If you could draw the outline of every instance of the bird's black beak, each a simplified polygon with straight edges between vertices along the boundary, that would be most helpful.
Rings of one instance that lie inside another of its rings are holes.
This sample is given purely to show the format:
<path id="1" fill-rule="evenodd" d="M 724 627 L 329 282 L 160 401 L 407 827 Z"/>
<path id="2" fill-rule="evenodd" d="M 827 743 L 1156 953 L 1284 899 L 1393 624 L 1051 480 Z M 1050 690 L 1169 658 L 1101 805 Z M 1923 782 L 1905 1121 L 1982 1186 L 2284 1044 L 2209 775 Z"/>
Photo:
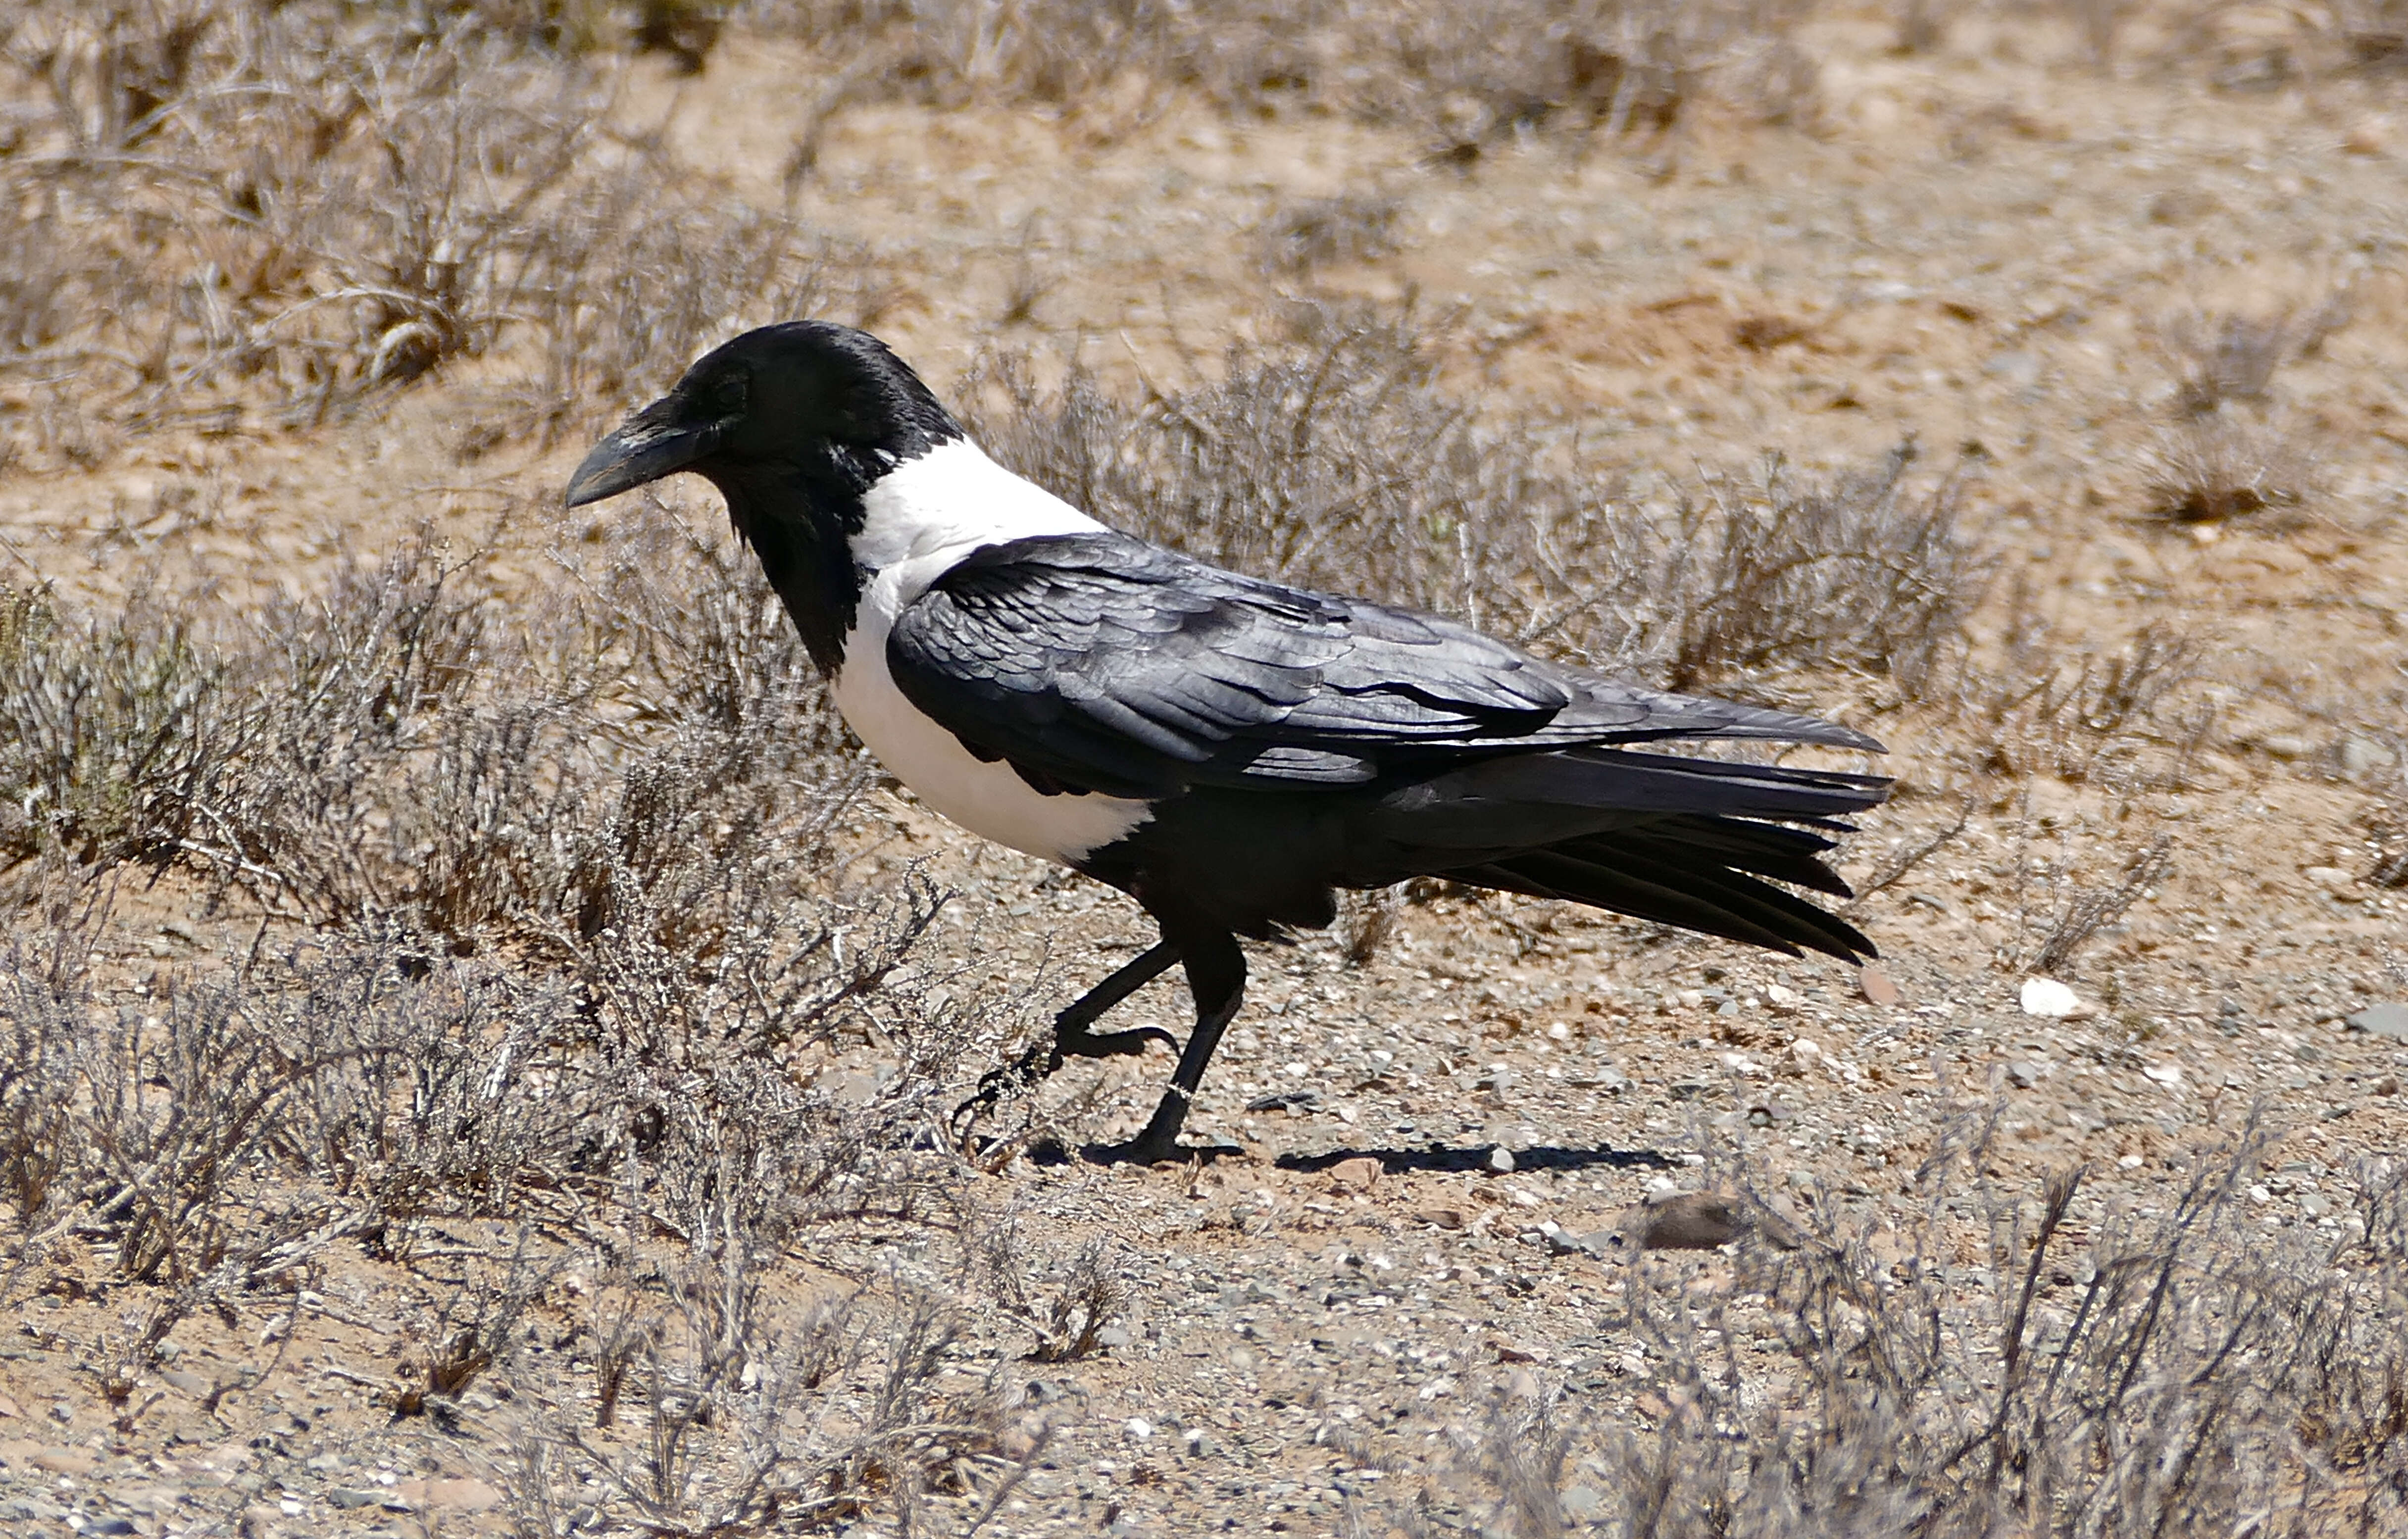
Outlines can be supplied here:
<path id="1" fill-rule="evenodd" d="M 566 506 L 576 507 L 624 492 L 691 466 L 717 448 L 724 432 L 720 423 L 668 420 L 668 400 L 649 407 L 597 443 L 575 472 L 566 492 Z"/>

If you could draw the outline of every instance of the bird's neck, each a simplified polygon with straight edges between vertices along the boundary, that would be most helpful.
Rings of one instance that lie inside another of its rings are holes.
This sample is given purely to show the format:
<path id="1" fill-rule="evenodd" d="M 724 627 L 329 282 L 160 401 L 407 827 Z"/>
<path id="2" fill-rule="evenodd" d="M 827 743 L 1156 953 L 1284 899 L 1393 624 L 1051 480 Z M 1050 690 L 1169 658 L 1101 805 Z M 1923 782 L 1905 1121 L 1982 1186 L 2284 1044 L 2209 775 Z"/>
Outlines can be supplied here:
<path id="1" fill-rule="evenodd" d="M 842 665 L 845 639 L 854 627 L 864 587 L 882 571 L 904 566 L 911 596 L 963 557 L 982 548 L 1031 537 L 1102 534 L 1106 526 L 996 463 L 966 436 L 954 436 L 903 458 L 884 451 L 836 449 L 812 460 L 739 474 L 715 474 L 736 526 L 752 547 L 819 668 L 833 677 Z"/>
<path id="2" fill-rule="evenodd" d="M 890 452 L 824 444 L 801 461 L 707 471 L 724 495 L 735 528 L 755 553 L 814 663 L 824 675 L 834 677 L 842 663 L 844 639 L 853 625 L 866 574 L 857 565 L 852 543 L 868 517 L 864 498 L 896 463 Z"/>
<path id="3" fill-rule="evenodd" d="M 1040 487 L 995 463 L 970 439 L 962 436 L 899 463 L 870 487 L 863 499 L 864 520 L 853 529 L 849 542 L 856 568 L 872 574 L 906 563 L 931 577 L 977 549 L 1026 538 L 1101 533 L 1106 527 Z"/>

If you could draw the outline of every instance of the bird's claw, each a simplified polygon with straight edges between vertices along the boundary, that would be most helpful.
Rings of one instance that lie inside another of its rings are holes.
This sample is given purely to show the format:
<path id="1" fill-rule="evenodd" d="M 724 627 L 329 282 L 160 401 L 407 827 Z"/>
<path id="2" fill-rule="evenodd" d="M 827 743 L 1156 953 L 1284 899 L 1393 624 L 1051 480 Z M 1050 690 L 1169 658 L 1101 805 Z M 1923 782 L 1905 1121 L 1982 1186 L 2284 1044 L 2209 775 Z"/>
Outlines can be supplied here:
<path id="1" fill-rule="evenodd" d="M 956 1136 L 963 1135 L 978 1117 L 993 1106 L 1007 1090 L 1044 1077 L 1059 1066 L 1060 1057 L 1048 1045 L 1045 1048 L 1034 1049 L 1018 1059 L 983 1076 L 973 1094 L 955 1107 L 950 1120 Z"/>
<path id="2" fill-rule="evenodd" d="M 1149 1044 L 1158 1041 L 1176 1054 L 1179 1041 L 1163 1028 L 1149 1026 L 1098 1034 L 1081 1028 L 1058 1028 L 1051 1040 L 1035 1046 L 1016 1060 L 983 1076 L 974 1094 L 956 1106 L 950 1121 L 957 1133 L 965 1131 L 978 1116 L 993 1106 L 1007 1090 L 1051 1076 L 1069 1057 L 1098 1058 L 1141 1054 Z"/>

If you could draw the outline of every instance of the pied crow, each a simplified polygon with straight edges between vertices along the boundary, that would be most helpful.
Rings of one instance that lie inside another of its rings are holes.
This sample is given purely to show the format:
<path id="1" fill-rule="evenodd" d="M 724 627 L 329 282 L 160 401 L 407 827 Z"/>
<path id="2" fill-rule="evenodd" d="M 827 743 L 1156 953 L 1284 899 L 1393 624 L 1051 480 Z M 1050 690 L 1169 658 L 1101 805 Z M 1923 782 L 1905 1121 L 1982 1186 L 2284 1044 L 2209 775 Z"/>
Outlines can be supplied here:
<path id="1" fill-rule="evenodd" d="M 974 833 L 1085 873 L 1131 895 L 1157 923 L 1161 939 L 1063 1011 L 1034 1071 L 1175 1040 L 1157 1028 L 1096 1033 L 1098 1018 L 1176 962 L 1184 966 L 1197 1015 L 1168 1089 L 1143 1132 L 1108 1155 L 1154 1161 L 1180 1155 L 1177 1136 L 1215 1044 L 1240 1005 L 1247 967 L 1238 940 L 1329 924 L 1336 889 L 1373 889 L 1422 875 L 1594 906 L 1797 955 L 1807 948 L 1854 962 L 1874 954 L 1860 931 L 1775 883 L 1844 896 L 1849 890 L 1821 859 L 1846 817 L 1884 799 L 1885 778 L 1646 751 L 1665 740 L 1763 739 L 1880 751 L 1865 734 L 1815 719 L 1645 689 L 1537 657 L 1441 618 L 1234 574 L 1112 530 L 988 458 L 910 368 L 870 335 L 830 323 L 797 321 L 753 330 L 713 350 L 589 453 L 566 490 L 573 507 L 689 470 L 717 487 L 857 736 L 922 802 Z"/>

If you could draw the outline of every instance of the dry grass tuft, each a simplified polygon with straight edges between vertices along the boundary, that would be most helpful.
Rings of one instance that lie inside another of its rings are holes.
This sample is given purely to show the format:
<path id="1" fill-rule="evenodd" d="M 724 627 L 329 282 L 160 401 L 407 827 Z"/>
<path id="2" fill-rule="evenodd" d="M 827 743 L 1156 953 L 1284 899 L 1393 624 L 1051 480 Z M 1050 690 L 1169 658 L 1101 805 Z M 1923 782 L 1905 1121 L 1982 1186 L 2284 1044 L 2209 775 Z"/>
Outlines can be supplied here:
<path id="1" fill-rule="evenodd" d="M 554 430 L 570 416 L 638 390 L 733 319 L 847 306 L 823 278 L 828 262 L 781 217 L 756 213 L 606 126 L 609 80 L 477 14 L 308 4 L 233 9 L 44 4 L 0 36 L 0 96 L 41 103 L 0 164 L 0 253 L 6 253 L 0 387 L 17 399 L 0 458 L 91 461 L 106 435 L 181 424 L 216 432 L 320 420 L 363 398 L 477 358 L 512 352 L 496 423 L 468 440 L 470 451 L 506 434 Z"/>
<path id="2" fill-rule="evenodd" d="M 2274 1511 L 2333 1532 L 2383 1532 L 2408 1520 L 2403 1347 L 2387 1316 L 2408 1263 L 2399 1170 L 2377 1161 L 2353 1175 L 2356 1217 L 2340 1244 L 2279 1235 L 2257 1223 L 2245 1192 L 2265 1142 L 2256 1135 L 2190 1164 L 2162 1212 L 2132 1212 L 2088 1193 L 2081 1169 L 2059 1172 L 2035 1198 L 1980 1176 L 1997 1131 L 1995 1119 L 1951 1123 L 1915 1177 L 1926 1221 L 1893 1238 L 1848 1230 L 1819 1206 L 1804 1218 L 1799 1248 L 1742 1241 L 1736 1278 L 1714 1287 L 1690 1262 L 1641 1259 L 1629 1275 L 1632 1324 L 1676 1377 L 1656 1426 L 1625 1433 L 1611 1495 L 1633 1531 L 1664 1534 L 1762 1533 L 2122 1535 L 2250 1531 Z M 1750 1329 L 1778 1332 L 1796 1387 L 1769 1394 L 1736 1356 L 1713 1345 Z M 1950 1218 L 1987 1219 L 1989 1252 L 1970 1267 L 1943 1248 L 1940 1230 Z"/>
<path id="3" fill-rule="evenodd" d="M 1397 250 L 1393 230 L 1399 205 L 1391 197 L 1359 194 L 1287 203 L 1277 208 L 1257 227 L 1256 237 L 1264 265 L 1276 273 L 1303 274 L 1324 265 L 1368 262 Z"/>
<path id="4" fill-rule="evenodd" d="M 2177 523 L 2208 527 L 2300 504 L 2315 489 L 2317 479 L 2314 458 L 2284 426 L 2216 415 L 2162 430 L 2143 463 L 2150 515 Z"/>
<path id="5" fill-rule="evenodd" d="M 1815 113 L 1813 71 L 1788 38 L 1802 8 L 1783 0 L 1721 0 L 1680 7 L 1656 0 L 1583 0 L 1568 7 L 1523 0 L 1485 7 L 1342 6 L 1298 8 L 1251 3 L 1200 9 L 1151 0 L 1111 6 L 1085 0 L 1018 0 L 1009 5 L 793 0 L 765 12 L 765 21 L 838 55 L 890 50 L 896 63 L 882 74 L 885 89 L 939 104 L 1036 101 L 1096 113 L 1168 83 L 1240 117 L 1333 114 L 1413 127 L 1467 163 L 1498 136 L 1557 126 L 1613 134 L 1667 128 L 1700 100 L 1716 99 L 1764 121 L 1809 121 Z"/>
<path id="6" fill-rule="evenodd" d="M 2261 403 L 2268 398 L 2275 374 L 2286 364 L 2315 353 L 2329 336 L 2347 323 L 2352 310 L 2349 296 L 2338 292 L 2313 306 L 2286 306 L 2258 314 L 2192 309 L 2161 317 L 2150 331 L 2150 339 L 2176 378 L 2178 409 L 2193 417 L 2209 417 L 2229 402 Z"/>

